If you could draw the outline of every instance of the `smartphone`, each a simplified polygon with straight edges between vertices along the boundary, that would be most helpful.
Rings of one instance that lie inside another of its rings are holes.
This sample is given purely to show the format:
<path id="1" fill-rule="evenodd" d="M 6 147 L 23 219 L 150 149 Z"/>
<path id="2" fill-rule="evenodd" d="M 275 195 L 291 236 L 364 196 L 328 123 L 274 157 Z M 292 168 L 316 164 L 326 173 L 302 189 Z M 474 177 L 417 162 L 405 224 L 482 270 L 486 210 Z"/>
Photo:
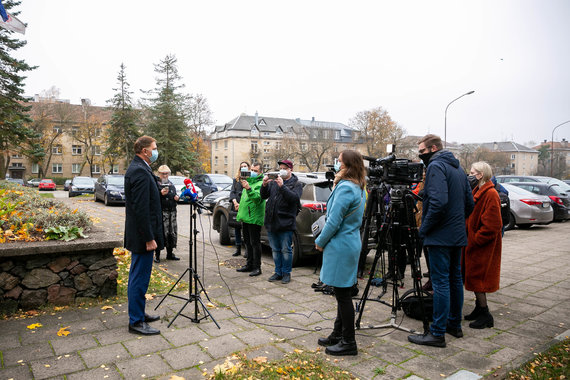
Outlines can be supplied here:
<path id="1" fill-rule="evenodd" d="M 280 175 L 279 174 L 278 172 L 270 172 L 268 173 L 267 174 L 268 178 L 273 180 L 278 179 L 276 178 Z"/>

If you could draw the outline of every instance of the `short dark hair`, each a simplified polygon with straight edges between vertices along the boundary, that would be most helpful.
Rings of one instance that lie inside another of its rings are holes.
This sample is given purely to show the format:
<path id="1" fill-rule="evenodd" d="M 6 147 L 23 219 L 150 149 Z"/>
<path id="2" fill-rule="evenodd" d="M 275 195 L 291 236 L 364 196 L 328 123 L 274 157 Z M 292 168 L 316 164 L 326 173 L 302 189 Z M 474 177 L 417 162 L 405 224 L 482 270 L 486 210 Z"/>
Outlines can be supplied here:
<path id="1" fill-rule="evenodd" d="M 253 162 L 251 165 L 251 167 L 258 166 L 261 168 L 262 168 L 262 164 L 259 162 Z"/>
<path id="2" fill-rule="evenodd" d="M 157 141 L 155 139 L 149 136 L 144 135 L 144 136 L 139 137 L 136 141 L 134 145 L 134 150 L 135 154 L 137 154 L 141 153 L 144 148 L 147 148 L 152 145 L 152 143 Z"/>
<path id="3" fill-rule="evenodd" d="M 433 134 L 427 134 L 421 139 L 417 142 L 418 145 L 422 143 L 424 143 L 427 148 L 429 148 L 434 145 L 440 150 L 443 149 L 442 139 L 438 136 Z"/>

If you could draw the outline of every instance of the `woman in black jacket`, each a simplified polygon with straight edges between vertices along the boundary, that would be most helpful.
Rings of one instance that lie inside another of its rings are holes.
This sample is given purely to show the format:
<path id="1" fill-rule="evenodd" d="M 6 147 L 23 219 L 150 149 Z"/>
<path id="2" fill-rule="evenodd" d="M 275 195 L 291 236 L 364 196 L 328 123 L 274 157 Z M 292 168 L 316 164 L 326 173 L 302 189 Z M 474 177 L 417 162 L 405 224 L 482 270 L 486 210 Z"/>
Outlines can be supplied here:
<path id="1" fill-rule="evenodd" d="M 239 203 L 241 199 L 241 195 L 243 190 L 240 179 L 242 170 L 246 171 L 250 171 L 250 164 L 246 161 L 241 162 L 233 182 L 230 193 L 230 202 L 232 206 L 232 211 L 237 212 L 239 208 Z M 241 252 L 242 240 L 242 231 L 241 227 L 235 227 L 235 240 L 236 250 L 232 256 L 240 256 Z"/>
<path id="2" fill-rule="evenodd" d="M 164 242 L 167 252 L 166 260 L 180 260 L 178 257 L 174 255 L 173 250 L 177 245 L 177 202 L 179 199 L 174 184 L 168 180 L 171 171 L 167 165 L 163 165 L 158 168 L 159 177 L 160 181 L 159 185 L 160 189 L 164 238 Z M 160 250 L 156 248 L 154 261 L 158 263 L 160 262 Z"/>

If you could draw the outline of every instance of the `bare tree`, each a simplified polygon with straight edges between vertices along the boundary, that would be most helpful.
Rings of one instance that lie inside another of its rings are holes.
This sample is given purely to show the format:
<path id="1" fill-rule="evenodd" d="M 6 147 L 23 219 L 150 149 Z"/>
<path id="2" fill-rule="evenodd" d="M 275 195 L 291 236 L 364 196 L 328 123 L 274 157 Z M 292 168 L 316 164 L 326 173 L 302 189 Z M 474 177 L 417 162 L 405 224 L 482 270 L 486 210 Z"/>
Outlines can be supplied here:
<path id="1" fill-rule="evenodd" d="M 393 143 L 398 145 L 399 140 L 404 136 L 404 131 L 390 116 L 381 106 L 370 110 L 358 112 L 355 117 L 350 120 L 349 125 L 358 131 L 358 137 L 364 140 L 366 147 L 367 155 L 375 157 L 379 157 L 383 156 L 386 150 L 386 144 Z"/>

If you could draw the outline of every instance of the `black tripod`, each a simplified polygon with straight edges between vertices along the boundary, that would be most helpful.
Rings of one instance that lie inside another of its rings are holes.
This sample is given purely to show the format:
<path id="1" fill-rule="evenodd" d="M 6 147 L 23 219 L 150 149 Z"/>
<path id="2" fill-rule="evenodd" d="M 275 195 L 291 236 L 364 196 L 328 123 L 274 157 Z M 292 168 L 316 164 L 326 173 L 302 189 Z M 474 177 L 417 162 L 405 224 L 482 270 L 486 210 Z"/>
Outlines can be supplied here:
<path id="1" fill-rule="evenodd" d="M 203 292 L 207 299 L 211 302 L 197 272 L 197 241 L 196 237 L 199 232 L 196 226 L 196 215 L 199 208 L 203 206 L 193 201 L 190 205 L 190 225 L 189 254 L 188 267 L 155 308 L 155 311 L 168 296 L 180 299 L 186 301 L 168 325 L 169 328 L 179 315 L 189 319 L 194 323 L 198 323 L 209 316 L 219 329 L 221 328 L 203 302 L 200 295 Z M 188 273 L 189 279 L 189 293 L 187 297 L 178 296 L 171 292 L 184 277 Z M 194 302 L 194 317 L 191 317 L 181 313 L 190 302 Z M 199 318 L 199 303 L 203 311 L 203 316 Z"/>
<path id="2" fill-rule="evenodd" d="M 390 327 L 410 332 L 415 332 L 396 323 L 397 310 L 401 308 L 398 290 L 403 276 L 402 266 L 397 263 L 403 259 L 409 258 L 413 280 L 413 286 L 416 294 L 419 298 L 421 310 L 424 310 L 424 305 L 421 281 L 422 277 L 420 263 L 421 246 L 414 216 L 414 199 L 418 197 L 405 185 L 395 185 L 389 190 L 390 202 L 385 214 L 383 200 L 387 190 L 385 186 L 373 188 L 368 200 L 366 219 L 364 225 L 363 237 L 367 239 L 363 244 L 368 244 L 367 230 L 372 222 L 372 215 L 376 209 L 376 252 L 371 269 L 369 278 L 361 298 L 356 307 L 358 314 L 355 327 L 359 329 L 365 305 L 369 295 L 371 286 L 382 286 L 382 292 L 378 297 L 370 300 L 378 302 L 391 307 L 391 317 L 389 323 L 375 326 L 371 325 L 366 328 L 386 328 Z M 392 287 L 392 299 L 389 303 L 380 298 L 386 294 L 389 283 Z M 429 326 L 428 316 L 424 313 L 423 323 L 425 332 Z M 377 267 L 379 260 L 381 264 L 381 278 L 375 278 Z M 386 262 L 385 253 L 387 249 L 388 270 L 386 273 Z"/>

